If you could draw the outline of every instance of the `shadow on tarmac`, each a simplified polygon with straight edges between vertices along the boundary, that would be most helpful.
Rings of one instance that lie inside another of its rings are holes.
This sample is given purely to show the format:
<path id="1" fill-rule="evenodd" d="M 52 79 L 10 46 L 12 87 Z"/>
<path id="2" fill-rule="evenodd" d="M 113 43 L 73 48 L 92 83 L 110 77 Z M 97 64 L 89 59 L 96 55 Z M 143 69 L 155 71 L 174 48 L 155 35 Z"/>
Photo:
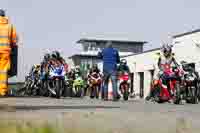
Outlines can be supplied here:
<path id="1" fill-rule="evenodd" d="M 18 111 L 24 111 L 39 110 L 48 110 L 63 109 L 79 109 L 77 110 L 84 109 L 114 109 L 119 108 L 121 107 L 111 106 L 92 106 L 86 105 L 83 105 L 79 106 L 0 106 L 0 111 L 3 111 L 1 110 L 6 111 L 8 108 L 10 112 L 11 111 L 13 112 Z"/>

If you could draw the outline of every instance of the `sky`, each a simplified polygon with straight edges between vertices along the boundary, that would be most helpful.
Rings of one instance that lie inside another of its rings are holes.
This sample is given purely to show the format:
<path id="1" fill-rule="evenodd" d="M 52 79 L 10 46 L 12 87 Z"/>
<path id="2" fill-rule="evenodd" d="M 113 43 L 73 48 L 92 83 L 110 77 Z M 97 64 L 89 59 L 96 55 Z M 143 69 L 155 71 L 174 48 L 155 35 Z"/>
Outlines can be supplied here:
<path id="1" fill-rule="evenodd" d="M 200 28 L 200 16 L 199 18 L 200 7 L 199 9 L 200 1 L 196 0 L 129 0 L 0 0 L 0 8 L 6 9 L 7 14 L 10 18 L 12 23 L 16 26 L 20 39 L 20 62 L 22 69 L 19 73 L 24 73 L 29 69 L 32 64 L 37 63 L 41 60 L 43 54 L 49 50 L 59 50 L 66 57 L 81 51 L 81 47 L 75 43 L 81 38 L 95 38 L 97 37 L 113 39 L 120 39 L 136 41 L 145 41 L 150 42 L 145 45 L 145 49 L 149 49 L 159 47 L 163 41 L 165 42 L 170 40 L 170 36 Z"/>

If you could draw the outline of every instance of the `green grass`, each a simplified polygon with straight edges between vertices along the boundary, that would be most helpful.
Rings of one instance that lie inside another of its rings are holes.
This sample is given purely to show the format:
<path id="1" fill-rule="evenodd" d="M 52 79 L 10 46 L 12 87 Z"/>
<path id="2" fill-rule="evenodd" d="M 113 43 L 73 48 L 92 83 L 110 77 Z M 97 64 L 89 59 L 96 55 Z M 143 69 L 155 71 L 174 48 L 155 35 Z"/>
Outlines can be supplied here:
<path id="1" fill-rule="evenodd" d="M 32 123 L 26 122 L 22 123 L 10 122 L 1 122 L 0 125 L 0 129 L 1 133 L 58 133 L 58 129 L 57 131 L 56 127 L 53 126 L 47 123 L 42 125 L 38 126 Z"/>
<path id="2" fill-rule="evenodd" d="M 69 128 L 65 128 L 62 126 L 61 125 L 63 124 L 51 124 L 47 122 L 39 123 L 30 122 L 26 121 L 11 121 L 9 122 L 5 120 L 0 122 L 0 132 L 3 133 L 137 133 L 132 131 L 135 131 L 130 129 L 113 131 L 114 130 L 103 130 L 103 127 L 102 130 L 98 130 L 94 128 L 86 128 L 88 127 L 82 128 L 73 127 Z M 180 120 L 178 123 L 178 126 L 175 132 L 173 133 L 198 133 L 187 129 L 188 127 L 184 120 Z M 149 131 L 148 132 L 149 133 L 159 133 L 158 130 L 153 132 Z M 145 133 L 147 133 L 146 132 L 142 132 Z M 172 133 L 174 132 L 169 132 Z"/>

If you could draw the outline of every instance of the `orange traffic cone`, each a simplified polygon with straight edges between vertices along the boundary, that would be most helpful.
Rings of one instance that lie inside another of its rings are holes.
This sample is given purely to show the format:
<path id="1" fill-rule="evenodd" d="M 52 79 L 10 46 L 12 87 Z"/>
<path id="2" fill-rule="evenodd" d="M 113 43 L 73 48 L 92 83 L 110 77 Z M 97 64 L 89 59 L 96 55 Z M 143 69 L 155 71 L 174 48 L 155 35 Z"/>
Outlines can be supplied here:
<path id="1" fill-rule="evenodd" d="M 109 79 L 108 88 L 108 99 L 111 100 L 113 99 L 113 92 L 112 83 L 111 79 Z"/>

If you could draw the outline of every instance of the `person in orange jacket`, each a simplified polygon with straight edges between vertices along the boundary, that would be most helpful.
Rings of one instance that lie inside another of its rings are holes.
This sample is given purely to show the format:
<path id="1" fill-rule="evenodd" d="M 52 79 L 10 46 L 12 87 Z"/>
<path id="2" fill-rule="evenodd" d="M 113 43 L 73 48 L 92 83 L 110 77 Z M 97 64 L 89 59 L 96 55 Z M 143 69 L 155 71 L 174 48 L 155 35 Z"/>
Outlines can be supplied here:
<path id="1" fill-rule="evenodd" d="M 7 94 L 8 90 L 8 72 L 10 68 L 11 62 L 10 56 L 12 47 L 16 46 L 17 42 L 17 36 L 15 27 L 11 24 L 9 22 L 8 17 L 6 17 L 5 11 L 1 9 L 0 10 L 0 96 L 5 96 Z"/>

